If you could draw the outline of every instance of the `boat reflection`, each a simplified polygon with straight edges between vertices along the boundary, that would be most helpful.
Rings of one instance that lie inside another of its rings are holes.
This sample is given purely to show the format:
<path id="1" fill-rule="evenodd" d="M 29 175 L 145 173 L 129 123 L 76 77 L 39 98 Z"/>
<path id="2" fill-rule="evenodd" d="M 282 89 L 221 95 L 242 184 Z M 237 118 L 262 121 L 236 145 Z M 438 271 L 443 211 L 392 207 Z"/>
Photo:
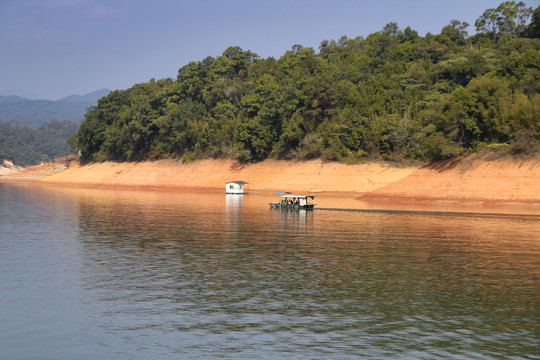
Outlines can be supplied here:
<path id="1" fill-rule="evenodd" d="M 290 231 L 296 229 L 304 230 L 308 227 L 313 227 L 314 212 L 310 210 L 294 208 L 281 208 L 279 209 L 272 209 L 272 213 L 274 216 L 276 223 L 281 225 L 285 230 Z"/>
<path id="2" fill-rule="evenodd" d="M 240 194 L 226 194 L 226 209 L 229 210 L 237 210 L 237 211 L 242 209 L 244 205 L 244 195 Z"/>

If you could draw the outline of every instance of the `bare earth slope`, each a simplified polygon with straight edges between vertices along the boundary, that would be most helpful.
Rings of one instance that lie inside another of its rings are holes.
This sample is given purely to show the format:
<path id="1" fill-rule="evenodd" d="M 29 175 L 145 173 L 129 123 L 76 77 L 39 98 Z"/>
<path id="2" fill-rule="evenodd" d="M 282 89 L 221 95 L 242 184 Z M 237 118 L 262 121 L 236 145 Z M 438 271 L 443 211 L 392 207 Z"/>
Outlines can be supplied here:
<path id="1" fill-rule="evenodd" d="M 467 158 L 425 165 L 412 174 L 400 180 L 377 189 L 359 198 L 364 200 L 375 199 L 387 199 L 398 200 L 402 199 L 417 200 L 441 200 L 494 201 L 530 203 L 540 203 L 540 157 L 523 160 L 518 160 L 511 158 L 507 158 L 489 161 L 485 160 Z"/>
<path id="2" fill-rule="evenodd" d="M 342 193 L 356 193 L 361 200 L 383 199 L 388 200 L 435 200 L 499 202 L 540 204 L 540 157 L 519 160 L 508 158 L 493 160 L 466 158 L 426 165 L 422 167 L 398 167 L 383 163 L 372 163 L 353 165 L 325 162 L 318 160 L 296 162 L 268 160 L 257 164 L 240 165 L 230 160 L 203 160 L 185 164 L 178 160 L 166 160 L 131 163 L 106 162 L 80 166 L 75 163 L 60 164 L 54 163 L 30 168 L 0 177 L 0 181 L 36 182 L 40 184 L 54 184 L 65 186 L 116 188 L 179 189 L 207 189 L 222 190 L 228 180 L 243 180 L 249 182 L 248 191 L 274 191 Z"/>
<path id="3" fill-rule="evenodd" d="M 230 160 L 202 160 L 185 164 L 177 160 L 160 160 L 134 163 L 120 163 L 108 162 L 79 166 L 73 166 L 65 171 L 42 179 L 39 183 L 60 184 L 90 187 L 169 189 L 181 188 L 204 189 L 224 189 L 226 182 L 234 180 L 248 181 L 248 191 L 280 191 L 303 192 L 313 191 L 365 193 L 403 178 L 413 173 L 418 167 L 398 167 L 383 163 L 376 163 L 349 165 L 318 160 L 293 162 L 287 161 L 268 160 L 257 164 L 240 165 Z"/>

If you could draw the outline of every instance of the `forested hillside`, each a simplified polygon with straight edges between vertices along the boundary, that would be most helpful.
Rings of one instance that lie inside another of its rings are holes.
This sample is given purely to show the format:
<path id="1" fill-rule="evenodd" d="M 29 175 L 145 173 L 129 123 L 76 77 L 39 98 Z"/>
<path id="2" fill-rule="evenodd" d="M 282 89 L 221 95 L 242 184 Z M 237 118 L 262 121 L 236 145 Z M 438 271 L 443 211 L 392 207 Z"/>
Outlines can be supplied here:
<path id="1" fill-rule="evenodd" d="M 393 160 L 423 160 L 447 158 L 501 144 L 516 152 L 534 152 L 540 131 L 540 7 L 534 10 L 512 0 L 481 14 L 475 24 L 476 35 L 468 36 L 469 24 L 454 19 L 437 34 L 420 35 L 412 27 L 400 28 L 395 22 L 368 36 L 321 41 L 318 51 L 297 44 L 278 59 L 270 58 L 262 59 L 255 53 L 231 46 L 219 57 L 208 57 L 181 67 L 176 79 L 151 80 L 122 91 L 111 92 L 88 111 L 74 140 L 81 152 L 81 162 L 109 160 L 124 161 L 178 157 L 188 160 L 211 157 L 236 159 L 241 162 L 256 161 L 271 157 L 283 159 L 307 159 L 319 157 L 351 163 L 367 158 Z"/>
<path id="2" fill-rule="evenodd" d="M 50 122 L 43 124 L 38 128 L 34 129 L 26 127 L 16 127 L 6 123 L 0 123 L 0 160 L 7 159 L 11 161 L 16 165 L 24 166 L 37 164 L 41 162 L 48 162 L 53 160 L 54 156 L 62 156 L 69 155 L 72 150 L 66 143 L 66 139 L 78 131 L 79 123 L 76 122 L 55 120 Z"/>

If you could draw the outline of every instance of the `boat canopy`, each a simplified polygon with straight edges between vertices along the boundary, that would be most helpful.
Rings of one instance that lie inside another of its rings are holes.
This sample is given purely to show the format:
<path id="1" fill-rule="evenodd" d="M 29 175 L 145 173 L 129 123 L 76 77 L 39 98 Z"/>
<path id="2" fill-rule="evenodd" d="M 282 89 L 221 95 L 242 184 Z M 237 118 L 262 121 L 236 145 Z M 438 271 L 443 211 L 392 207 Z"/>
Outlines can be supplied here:
<path id="1" fill-rule="evenodd" d="M 282 195 L 281 198 L 314 198 L 314 195 Z"/>

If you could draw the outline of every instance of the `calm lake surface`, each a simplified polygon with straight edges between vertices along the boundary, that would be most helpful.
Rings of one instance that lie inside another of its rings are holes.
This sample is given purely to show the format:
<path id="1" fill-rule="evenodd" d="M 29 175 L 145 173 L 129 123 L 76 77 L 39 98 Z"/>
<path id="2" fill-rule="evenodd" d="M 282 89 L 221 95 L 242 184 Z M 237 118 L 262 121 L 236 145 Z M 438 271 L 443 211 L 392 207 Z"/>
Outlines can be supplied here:
<path id="1" fill-rule="evenodd" d="M 233 198 L 220 194 L 64 189 L 0 183 L 0 359 L 355 359 L 359 358 L 436 359 L 540 359 L 540 215 L 509 215 L 312 211 L 288 212 L 268 209 L 272 196 L 256 194 Z M 317 198 L 320 207 L 329 207 L 322 195 Z"/>

